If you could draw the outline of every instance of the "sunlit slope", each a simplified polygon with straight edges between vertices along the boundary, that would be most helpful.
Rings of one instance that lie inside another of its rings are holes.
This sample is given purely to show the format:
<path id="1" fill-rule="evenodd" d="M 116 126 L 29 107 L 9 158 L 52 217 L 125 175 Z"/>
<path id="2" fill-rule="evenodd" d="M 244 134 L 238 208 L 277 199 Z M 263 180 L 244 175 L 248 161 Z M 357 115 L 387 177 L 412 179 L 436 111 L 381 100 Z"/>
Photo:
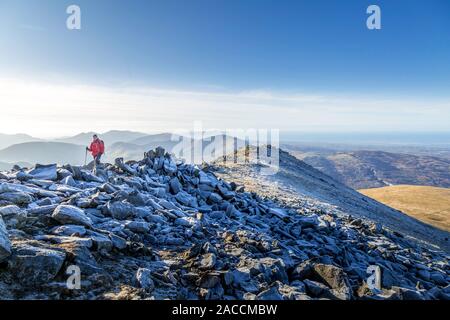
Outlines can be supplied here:
<path id="1" fill-rule="evenodd" d="M 398 185 L 385 187 L 359 190 L 363 194 L 405 213 L 424 222 L 445 230 L 450 231 L 450 189 L 426 186 Z"/>

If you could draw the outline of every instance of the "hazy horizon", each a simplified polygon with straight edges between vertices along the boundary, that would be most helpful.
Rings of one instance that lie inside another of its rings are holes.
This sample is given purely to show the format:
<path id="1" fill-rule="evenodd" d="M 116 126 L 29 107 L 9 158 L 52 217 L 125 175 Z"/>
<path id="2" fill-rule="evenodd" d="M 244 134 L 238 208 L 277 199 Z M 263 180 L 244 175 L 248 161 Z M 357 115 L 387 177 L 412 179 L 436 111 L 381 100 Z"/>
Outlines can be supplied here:
<path id="1" fill-rule="evenodd" d="M 449 4 L 444 1 L 421 1 L 421 5 L 412 6 L 406 1 L 378 1 L 383 13 L 383 29 L 374 31 L 366 28 L 367 5 L 355 0 L 340 3 L 328 1 L 303 2 L 299 1 L 288 2 L 281 6 L 272 2 L 246 1 L 242 2 L 194 0 L 188 4 L 180 1 L 135 1 L 127 4 L 126 14 L 120 1 L 76 1 L 82 13 L 81 30 L 67 30 L 66 3 L 46 0 L 37 2 L 4 0 L 0 5 L 0 105 L 2 117 L 2 131 L 8 133 L 23 131 L 37 137 L 60 137 L 88 131 L 104 132 L 113 129 L 125 129 L 146 132 L 162 132 L 180 129 L 189 130 L 195 121 L 201 121 L 205 129 L 250 128 L 313 132 L 415 132 L 448 130 L 450 115 L 450 97 L 448 89 L 450 81 L 450 45 L 446 38 L 450 23 L 446 14 Z M 407 27 L 414 21 L 414 28 Z"/>
<path id="2" fill-rule="evenodd" d="M 419 145 L 450 145 L 450 131 L 404 132 L 375 132 L 361 131 L 357 132 L 353 131 L 341 132 L 310 132 L 286 130 L 280 130 L 280 139 L 282 143 L 298 142 L 324 144 L 331 144 L 335 143 L 346 144 L 373 144 L 388 145 L 392 144 Z M 71 138 L 78 135 L 85 134 L 95 133 L 100 136 L 106 133 L 113 131 L 135 132 L 148 135 L 152 135 L 166 133 L 173 133 L 173 130 L 147 132 L 130 129 L 113 129 L 102 132 L 96 131 L 91 131 L 77 132 L 71 135 L 59 136 L 38 136 L 29 134 L 25 132 L 6 133 L 0 131 L 0 135 L 25 135 L 45 141 L 51 141 Z M 209 132 L 205 131 L 206 135 Z"/>

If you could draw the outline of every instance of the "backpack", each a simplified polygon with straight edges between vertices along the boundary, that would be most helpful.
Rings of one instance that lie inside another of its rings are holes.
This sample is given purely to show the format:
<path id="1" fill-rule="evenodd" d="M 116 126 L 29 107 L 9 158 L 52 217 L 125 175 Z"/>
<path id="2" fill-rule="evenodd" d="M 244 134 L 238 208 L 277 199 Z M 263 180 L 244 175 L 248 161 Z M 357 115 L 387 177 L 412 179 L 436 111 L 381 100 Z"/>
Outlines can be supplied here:
<path id="1" fill-rule="evenodd" d="M 99 141 L 100 145 L 100 153 L 103 154 L 104 154 L 105 150 L 104 141 L 102 140 Z"/>

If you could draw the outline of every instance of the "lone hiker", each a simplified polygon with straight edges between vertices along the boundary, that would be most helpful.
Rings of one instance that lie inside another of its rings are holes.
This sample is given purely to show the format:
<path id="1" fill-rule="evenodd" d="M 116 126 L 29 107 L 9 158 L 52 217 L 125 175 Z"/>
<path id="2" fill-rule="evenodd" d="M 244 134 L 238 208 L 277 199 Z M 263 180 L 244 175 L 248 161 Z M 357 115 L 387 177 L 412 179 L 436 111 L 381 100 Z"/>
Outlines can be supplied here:
<path id="1" fill-rule="evenodd" d="M 104 142 L 100 139 L 98 137 L 95 133 L 93 136 L 93 140 L 90 145 L 90 147 L 86 147 L 86 150 L 91 152 L 92 155 L 94 159 L 94 168 L 96 168 L 96 166 L 100 164 L 101 157 L 104 153 Z"/>

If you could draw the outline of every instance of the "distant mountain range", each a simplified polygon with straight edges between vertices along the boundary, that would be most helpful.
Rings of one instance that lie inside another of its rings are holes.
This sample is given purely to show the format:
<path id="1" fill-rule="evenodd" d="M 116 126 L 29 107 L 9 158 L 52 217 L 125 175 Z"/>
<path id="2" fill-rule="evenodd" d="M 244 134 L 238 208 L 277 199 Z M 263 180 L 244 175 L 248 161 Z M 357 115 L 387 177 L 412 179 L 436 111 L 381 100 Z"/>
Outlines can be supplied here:
<path id="1" fill-rule="evenodd" d="M 85 151 L 85 147 L 80 145 L 57 142 L 29 142 L 12 145 L 0 151 L 0 161 L 12 164 L 21 162 L 25 162 L 33 164 L 39 163 L 40 164 L 51 164 L 49 163 L 65 164 L 70 163 L 76 165 L 80 165 L 84 163 Z"/>
<path id="2" fill-rule="evenodd" d="M 399 147 L 399 152 L 389 152 L 377 150 L 361 150 L 359 145 L 354 151 L 347 151 L 348 146 L 330 145 L 311 145 L 305 144 L 300 146 L 282 145 L 283 149 L 317 169 L 354 189 L 364 189 L 403 184 L 412 185 L 424 185 L 442 187 L 450 187 L 450 158 L 446 157 L 446 149 L 430 149 L 426 146 L 422 148 L 409 148 Z M 10 169 L 16 162 L 20 165 L 41 163 L 42 164 L 56 162 L 60 164 L 70 163 L 79 165 L 84 163 L 85 149 L 92 139 L 93 131 L 76 135 L 72 137 L 58 139 L 53 141 L 44 141 L 24 134 L 12 135 L 0 135 L 0 142 L 8 146 L 0 150 L 0 170 Z M 170 152 L 179 143 L 178 136 L 170 133 L 152 134 L 147 134 L 139 132 L 114 130 L 98 135 L 105 141 L 106 151 L 102 161 L 112 162 L 120 156 L 126 160 L 141 159 L 144 153 L 160 145 Z M 225 140 L 228 148 L 233 146 L 235 139 L 227 136 Z M 202 141 L 203 149 L 211 146 L 209 136 Z M 434 150 L 440 156 L 426 156 L 426 152 Z M 416 154 L 405 154 L 407 150 L 414 151 Z M 243 146 L 243 141 L 238 139 L 237 144 Z M 210 161 L 215 159 L 205 157 L 204 161 Z M 221 136 L 212 136 L 213 140 Z M 92 161 L 89 154 L 87 160 Z"/>
<path id="3" fill-rule="evenodd" d="M 70 163 L 76 165 L 84 164 L 85 149 L 92 139 L 93 132 L 79 134 L 73 137 L 66 138 L 53 141 L 40 141 L 15 144 L 11 145 L 4 149 L 0 150 L 0 160 L 4 164 L 0 166 L 0 170 L 6 170 L 11 168 L 15 164 L 25 162 L 29 164 L 34 164 L 38 163 L 43 164 L 54 163 L 63 164 Z M 106 150 L 102 161 L 113 163 L 115 159 L 120 157 L 126 160 L 133 160 L 142 158 L 144 153 L 159 146 L 164 147 L 168 152 L 172 151 L 175 146 L 180 143 L 181 136 L 168 133 L 156 134 L 150 135 L 136 132 L 124 131 L 110 131 L 103 134 L 99 134 L 99 137 L 105 141 Z M 202 143 L 202 148 L 208 147 L 213 140 L 221 136 L 212 136 L 204 139 Z M 225 138 L 225 144 L 229 147 L 233 146 L 234 142 L 234 138 L 227 136 Z M 243 140 L 235 140 L 239 145 L 243 145 Z M 88 154 L 87 161 L 91 161 L 92 157 Z M 204 158 L 205 161 L 214 160 L 211 158 Z"/>
<path id="4" fill-rule="evenodd" d="M 147 135 L 131 141 L 129 142 L 118 142 L 111 145 L 105 154 L 105 160 L 113 162 L 115 158 L 121 157 L 127 160 L 139 159 L 143 156 L 144 152 L 154 149 L 159 146 L 164 147 L 168 152 L 173 152 L 175 147 L 179 144 L 182 146 L 181 141 L 182 136 L 178 135 L 173 135 L 169 133 L 162 133 L 164 134 Z M 229 136 L 221 135 L 223 136 L 218 135 L 214 136 L 205 136 L 202 141 L 202 150 L 208 147 L 216 140 L 214 139 L 222 138 L 228 149 L 233 146 L 235 142 L 240 145 L 244 145 L 243 141 Z M 209 156 L 205 153 L 204 161 L 210 161 L 215 159 Z M 194 143 L 194 140 L 190 141 Z"/>
<path id="5" fill-rule="evenodd" d="M 41 139 L 35 138 L 29 135 L 25 134 L 11 134 L 13 135 L 5 134 L 1 134 L 0 132 L 0 150 L 12 145 L 26 142 L 41 141 Z"/>
<path id="6" fill-rule="evenodd" d="M 321 171 L 341 182 L 355 189 L 363 189 L 380 187 L 403 184 L 412 185 L 422 185 L 442 187 L 450 187 L 450 160 L 443 158 L 431 156 L 423 156 L 407 154 L 378 151 L 354 151 L 352 152 L 338 152 L 329 154 L 294 152 L 295 156 Z"/>
<path id="7" fill-rule="evenodd" d="M 101 139 L 105 141 L 105 144 L 111 145 L 117 142 L 131 142 L 136 139 L 147 136 L 147 134 L 139 132 L 127 131 L 116 130 L 112 130 L 102 134 L 98 134 Z M 54 140 L 60 142 L 84 145 L 84 146 L 89 145 L 92 140 L 92 136 L 97 133 L 93 132 L 89 132 L 85 133 L 81 133 L 72 137 L 62 138 Z"/>

